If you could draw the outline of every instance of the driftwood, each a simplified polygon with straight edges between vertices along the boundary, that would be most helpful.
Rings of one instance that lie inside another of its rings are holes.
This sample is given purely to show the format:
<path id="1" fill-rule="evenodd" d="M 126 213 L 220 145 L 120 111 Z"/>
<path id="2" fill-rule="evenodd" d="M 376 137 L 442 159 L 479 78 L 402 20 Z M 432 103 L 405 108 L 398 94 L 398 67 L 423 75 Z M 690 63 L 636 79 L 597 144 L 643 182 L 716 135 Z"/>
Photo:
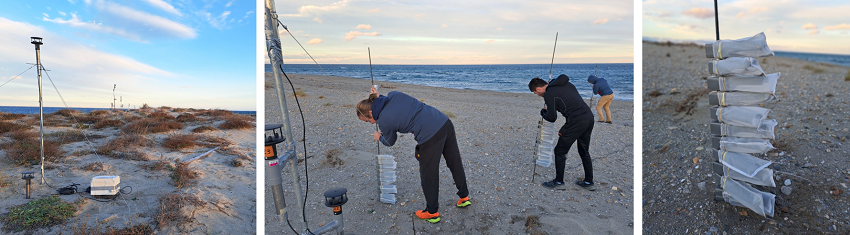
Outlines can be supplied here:
<path id="1" fill-rule="evenodd" d="M 185 161 L 180 164 L 187 164 L 199 159 L 210 154 L 216 150 L 220 148 L 221 147 L 216 147 L 206 152 L 191 159 Z"/>

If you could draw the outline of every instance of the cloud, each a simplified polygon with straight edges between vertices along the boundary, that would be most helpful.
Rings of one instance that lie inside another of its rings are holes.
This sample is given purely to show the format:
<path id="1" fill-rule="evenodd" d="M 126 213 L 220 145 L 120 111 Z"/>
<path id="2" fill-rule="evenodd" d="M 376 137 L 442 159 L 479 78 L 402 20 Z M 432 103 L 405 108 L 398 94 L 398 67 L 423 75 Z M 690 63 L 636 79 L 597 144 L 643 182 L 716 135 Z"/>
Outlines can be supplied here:
<path id="1" fill-rule="evenodd" d="M 65 12 L 59 11 L 58 13 L 63 16 L 66 16 L 67 14 Z"/>
<path id="2" fill-rule="evenodd" d="M 831 26 L 827 26 L 822 29 L 826 30 L 850 30 L 850 24 L 842 23 L 842 24 Z"/>
<path id="3" fill-rule="evenodd" d="M 346 41 L 350 41 L 357 37 L 358 36 L 380 36 L 381 34 L 377 32 L 367 33 L 365 33 L 357 31 L 350 31 L 350 32 L 346 34 L 346 38 L 345 39 Z"/>
<path id="4" fill-rule="evenodd" d="M 191 39 L 197 37 L 197 34 L 193 28 L 187 26 L 165 18 L 136 10 L 125 6 L 114 3 L 101 1 L 98 1 L 93 4 L 99 12 L 116 18 L 109 21 L 111 25 L 103 27 L 107 29 L 114 29 L 105 32 L 131 40 L 138 41 L 145 41 L 150 38 L 168 38 Z"/>
<path id="5" fill-rule="evenodd" d="M 683 15 L 686 15 L 702 19 L 712 18 L 714 15 L 713 11 L 707 8 L 699 8 L 695 7 L 688 10 L 682 12 Z"/>
<path id="6" fill-rule="evenodd" d="M 609 21 L 608 20 L 607 18 L 601 18 L 596 20 L 589 24 L 592 25 L 600 25 L 605 24 Z"/>
<path id="7" fill-rule="evenodd" d="M 370 29 L 372 28 L 371 25 L 364 24 L 360 24 L 355 28 L 358 29 Z"/>
<path id="8" fill-rule="evenodd" d="M 228 3 L 226 3 L 224 7 L 227 8 L 231 6 L 233 5 L 231 4 L 233 4 L 235 0 L 233 0 L 229 1 Z"/>
<path id="9" fill-rule="evenodd" d="M 370 13 L 376 13 L 380 12 L 380 8 L 376 8 L 371 10 L 367 11 Z"/>
<path id="10" fill-rule="evenodd" d="M 317 6 L 313 5 L 301 6 L 296 14 L 280 14 L 280 16 L 289 17 L 305 17 L 322 13 L 336 11 L 340 10 L 348 6 L 347 4 L 352 0 L 341 0 L 343 1 L 336 2 L 326 6 Z"/>
<path id="11" fill-rule="evenodd" d="M 491 40 L 493 39 L 485 41 L 485 44 L 491 43 L 495 42 L 495 40 Z"/>
<path id="12" fill-rule="evenodd" d="M 306 43 L 309 44 L 318 44 L 322 42 L 322 39 L 316 38 L 314 38 L 310 40 Z"/>
<path id="13" fill-rule="evenodd" d="M 44 21 L 67 25 L 78 28 L 84 29 L 90 31 L 99 32 L 113 35 L 127 39 L 132 41 L 147 42 L 141 38 L 141 36 L 135 33 L 128 32 L 124 30 L 103 25 L 99 23 L 91 22 L 83 22 L 76 14 L 72 13 L 71 15 L 71 19 L 67 20 L 64 20 L 60 18 L 50 19 L 46 17 L 43 18 Z"/>
<path id="14" fill-rule="evenodd" d="M 312 20 L 317 22 L 319 23 L 322 23 L 323 21 L 323 20 L 317 17 L 316 17 Z"/>
<path id="15" fill-rule="evenodd" d="M 743 12 L 739 12 L 736 17 L 737 19 L 741 19 L 745 14 L 745 12 L 741 11 Z"/>
<path id="16" fill-rule="evenodd" d="M 448 25 L 444 24 L 440 27 L 445 28 L 447 28 L 447 26 Z"/>
<path id="17" fill-rule="evenodd" d="M 202 12 L 201 15 L 205 17 L 208 23 L 212 26 L 218 29 L 222 29 L 226 26 L 227 20 L 227 18 L 231 12 L 229 11 L 225 11 L 219 15 L 215 17 L 212 16 L 211 13 L 206 12 Z"/>
<path id="18" fill-rule="evenodd" d="M 815 29 L 815 31 L 818 27 L 814 24 L 810 23 L 808 23 L 804 25 L 800 28 L 804 30 L 808 30 Z"/>
<path id="19" fill-rule="evenodd" d="M 146 2 L 151 5 L 164 11 L 178 16 L 182 16 L 182 13 L 180 12 L 171 5 L 167 3 L 162 0 L 143 0 Z"/>
<path id="20" fill-rule="evenodd" d="M 810 33 L 807 34 L 811 35 L 820 33 L 819 32 L 818 29 L 814 29 L 808 32 Z"/>
<path id="21" fill-rule="evenodd" d="M 497 31 L 501 31 L 504 29 L 501 27 L 496 28 Z"/>
<path id="22" fill-rule="evenodd" d="M 755 7 L 749 10 L 749 13 L 757 13 L 764 12 L 768 10 L 766 7 L 757 7 L 759 6 Z"/>
<path id="23" fill-rule="evenodd" d="M 414 18 L 415 19 L 417 20 L 424 16 L 424 13 L 420 13 L 420 14 L 415 15 Z"/>

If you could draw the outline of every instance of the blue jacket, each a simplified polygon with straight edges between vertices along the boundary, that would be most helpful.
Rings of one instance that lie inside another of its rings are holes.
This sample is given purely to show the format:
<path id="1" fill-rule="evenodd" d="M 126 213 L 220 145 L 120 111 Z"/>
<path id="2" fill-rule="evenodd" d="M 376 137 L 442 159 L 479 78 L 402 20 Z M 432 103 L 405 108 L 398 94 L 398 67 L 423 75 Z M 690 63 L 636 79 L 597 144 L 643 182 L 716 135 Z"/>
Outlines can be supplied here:
<path id="1" fill-rule="evenodd" d="M 604 96 L 613 94 L 612 90 L 605 79 L 603 78 L 597 77 L 593 75 L 590 75 L 587 81 L 593 84 L 593 94 L 597 94 L 601 96 Z"/>
<path id="2" fill-rule="evenodd" d="M 384 96 L 382 95 L 374 100 L 371 109 L 373 118 L 375 119 L 382 133 L 380 140 L 385 146 L 393 146 L 397 138 L 397 132 L 406 133 L 413 133 L 414 137 L 418 145 L 423 144 L 437 133 L 449 119 L 447 116 L 435 108 L 425 104 L 414 98 L 401 92 L 393 91 Z"/>

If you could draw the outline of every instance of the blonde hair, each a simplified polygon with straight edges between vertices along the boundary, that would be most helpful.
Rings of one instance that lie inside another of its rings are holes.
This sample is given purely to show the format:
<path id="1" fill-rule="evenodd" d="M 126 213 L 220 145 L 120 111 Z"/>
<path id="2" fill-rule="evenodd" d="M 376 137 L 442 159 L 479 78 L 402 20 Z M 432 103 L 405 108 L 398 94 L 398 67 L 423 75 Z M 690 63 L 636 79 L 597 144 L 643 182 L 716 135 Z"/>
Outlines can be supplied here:
<path id="1" fill-rule="evenodd" d="M 358 118 L 362 116 L 362 117 L 367 118 L 372 118 L 372 115 L 368 112 L 371 111 L 373 101 L 380 96 L 376 93 L 371 93 L 367 99 L 362 100 L 357 104 L 355 108 L 357 113 Z"/>

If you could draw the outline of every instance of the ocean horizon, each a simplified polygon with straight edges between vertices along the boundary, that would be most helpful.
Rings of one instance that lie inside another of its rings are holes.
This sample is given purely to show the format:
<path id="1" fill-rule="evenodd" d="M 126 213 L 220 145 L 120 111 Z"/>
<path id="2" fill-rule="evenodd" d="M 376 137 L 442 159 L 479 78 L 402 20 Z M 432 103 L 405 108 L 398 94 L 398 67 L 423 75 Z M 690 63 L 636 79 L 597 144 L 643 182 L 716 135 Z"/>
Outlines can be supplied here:
<path id="1" fill-rule="evenodd" d="M 371 69 L 375 81 L 394 82 L 447 88 L 481 90 L 517 93 L 531 93 L 528 89 L 528 81 L 535 76 L 548 81 L 550 64 L 507 64 L 485 65 L 373 65 Z M 599 64 L 554 64 L 552 68 L 552 76 L 556 77 L 561 74 L 567 74 L 583 98 L 589 98 L 592 92 L 592 85 L 587 82 L 588 76 L 593 74 L 606 79 L 614 92 L 614 99 L 622 101 L 634 101 L 634 63 L 601 63 Z M 366 64 L 321 64 L 327 75 L 370 80 L 370 66 Z M 291 74 L 325 75 L 324 71 L 314 64 L 283 64 L 284 73 Z M 271 64 L 265 64 L 265 72 L 271 72 Z M 364 82 L 364 87 L 371 83 Z"/>
<path id="2" fill-rule="evenodd" d="M 39 113 L 39 107 L 27 106 L 0 106 L 0 112 L 20 114 L 35 114 Z M 77 110 L 81 112 L 86 113 L 97 110 L 111 110 L 111 108 L 91 108 L 75 107 L 71 107 L 67 109 Z M 60 110 L 67 108 L 64 107 L 43 107 L 43 112 L 46 114 L 53 113 Z M 227 110 L 234 113 L 239 114 L 252 115 L 256 115 L 256 111 L 239 111 Z M 129 109 L 119 108 L 119 110 L 136 110 L 134 109 Z"/>

